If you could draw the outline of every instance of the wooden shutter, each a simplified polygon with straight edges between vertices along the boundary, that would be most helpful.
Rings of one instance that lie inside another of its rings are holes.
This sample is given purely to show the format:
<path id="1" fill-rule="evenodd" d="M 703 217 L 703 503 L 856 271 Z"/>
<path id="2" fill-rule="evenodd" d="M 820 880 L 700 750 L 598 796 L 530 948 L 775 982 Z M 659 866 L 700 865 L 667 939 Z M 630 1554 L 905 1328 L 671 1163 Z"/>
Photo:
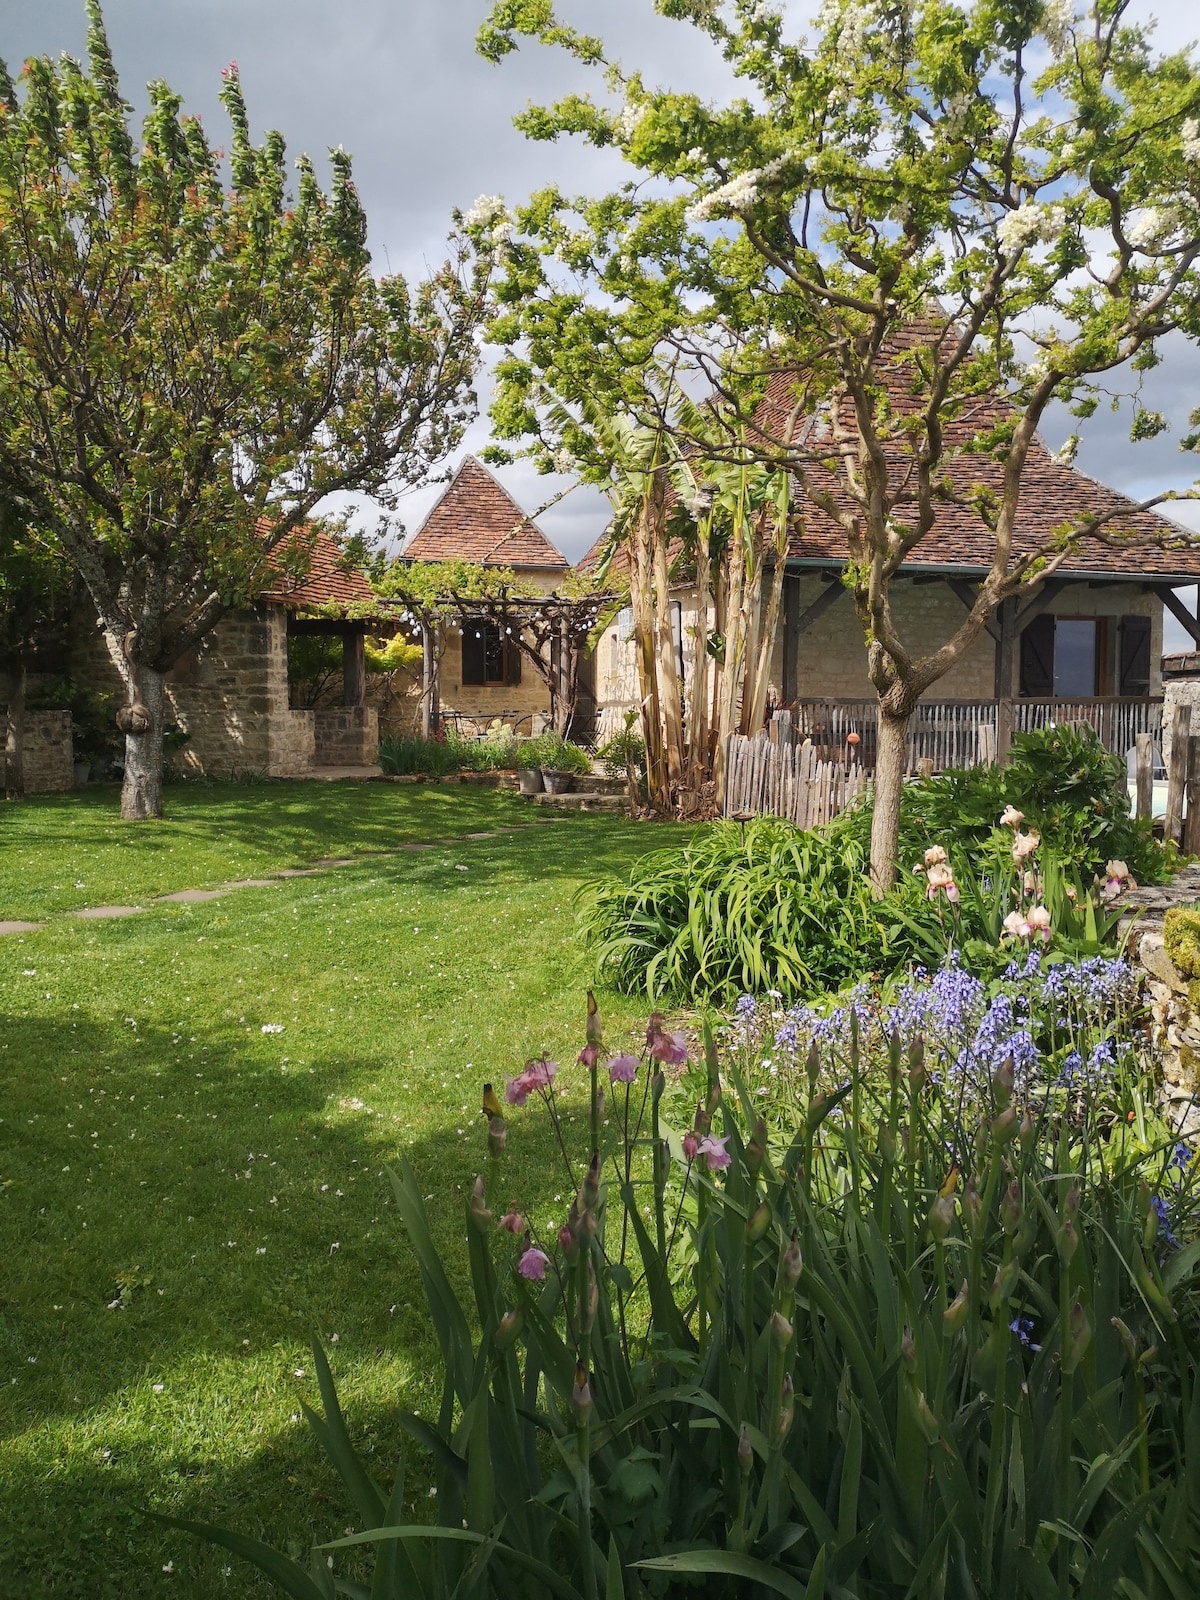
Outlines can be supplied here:
<path id="1" fill-rule="evenodd" d="M 1120 621 L 1118 694 L 1125 696 L 1145 696 L 1149 694 L 1151 673 L 1151 621 L 1147 616 L 1127 615 Z"/>
<path id="2" fill-rule="evenodd" d="M 471 616 L 463 621 L 462 653 L 462 684 L 467 685 L 483 685 L 486 681 L 486 619 Z"/>
<path id="3" fill-rule="evenodd" d="M 1054 690 L 1054 637 L 1055 621 L 1053 616 L 1044 613 L 1032 619 L 1020 635 L 1020 693 L 1023 697 L 1040 698 L 1052 697 Z"/>

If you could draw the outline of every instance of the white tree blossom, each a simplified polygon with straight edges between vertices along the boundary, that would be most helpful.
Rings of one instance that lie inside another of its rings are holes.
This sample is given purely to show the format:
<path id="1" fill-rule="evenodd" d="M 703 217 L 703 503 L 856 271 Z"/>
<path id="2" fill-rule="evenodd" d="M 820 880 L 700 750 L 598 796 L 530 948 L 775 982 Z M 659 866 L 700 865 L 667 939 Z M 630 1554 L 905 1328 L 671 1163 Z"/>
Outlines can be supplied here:
<path id="1" fill-rule="evenodd" d="M 1060 205 L 1044 206 L 1030 199 L 1014 211 L 1008 212 L 1000 221 L 997 230 L 999 244 L 1005 253 L 1011 255 L 1024 248 L 1040 242 L 1051 242 L 1061 234 L 1066 222 L 1066 208 Z"/>
<path id="2" fill-rule="evenodd" d="M 865 32 L 873 17 L 873 6 L 858 0 L 824 0 L 815 22 L 827 39 L 832 34 L 836 34 L 838 52 L 840 56 L 855 57 L 861 56 Z"/>
<path id="3" fill-rule="evenodd" d="M 464 214 L 463 221 L 466 226 L 489 226 L 499 221 L 508 221 L 508 212 L 502 196 L 480 195 L 470 209 Z"/>
<path id="4" fill-rule="evenodd" d="M 1048 0 L 1042 19 L 1042 32 L 1054 57 L 1059 60 L 1066 54 L 1071 42 L 1071 31 L 1075 20 L 1073 0 Z"/>
<path id="5" fill-rule="evenodd" d="M 1181 132 L 1182 136 L 1182 151 L 1186 161 L 1193 164 L 1200 164 L 1200 123 L 1195 119 L 1188 118 L 1184 121 Z"/>
<path id="6" fill-rule="evenodd" d="M 648 107 L 644 104 L 636 104 L 632 102 L 627 102 L 616 120 L 615 133 L 619 143 L 626 144 L 630 142 L 647 113 Z"/>

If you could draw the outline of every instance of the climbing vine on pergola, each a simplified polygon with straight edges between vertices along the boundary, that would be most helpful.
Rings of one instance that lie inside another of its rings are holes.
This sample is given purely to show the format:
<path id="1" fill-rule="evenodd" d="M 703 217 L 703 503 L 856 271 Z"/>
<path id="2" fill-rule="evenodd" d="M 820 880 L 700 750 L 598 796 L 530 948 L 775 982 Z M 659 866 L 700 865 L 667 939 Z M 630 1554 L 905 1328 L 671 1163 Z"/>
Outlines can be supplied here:
<path id="1" fill-rule="evenodd" d="M 516 646 L 549 691 L 552 728 L 566 736 L 577 707 L 581 663 L 594 642 L 594 636 L 620 603 L 620 596 L 597 585 L 587 574 L 571 574 L 552 592 L 530 591 L 511 568 L 486 566 L 465 561 L 407 562 L 400 558 L 374 583 L 378 596 L 394 608 L 398 632 L 408 631 L 423 644 L 421 723 L 423 735 L 431 736 L 438 728 L 440 657 L 449 628 L 462 632 L 471 618 L 497 626 Z"/>

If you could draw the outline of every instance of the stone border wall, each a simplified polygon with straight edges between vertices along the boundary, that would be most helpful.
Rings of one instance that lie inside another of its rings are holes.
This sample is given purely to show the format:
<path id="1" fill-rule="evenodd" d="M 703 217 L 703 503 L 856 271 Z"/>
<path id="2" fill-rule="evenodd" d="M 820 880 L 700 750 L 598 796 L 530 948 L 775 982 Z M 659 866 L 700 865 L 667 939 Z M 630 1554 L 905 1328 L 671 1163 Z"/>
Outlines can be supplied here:
<path id="1" fill-rule="evenodd" d="M 74 788 L 71 712 L 64 710 L 27 710 L 25 714 L 25 732 L 23 762 L 26 794 L 61 792 Z M 0 744 L 0 765 L 3 761 L 3 752 Z"/>
<path id="2" fill-rule="evenodd" d="M 1200 903 L 1200 865 L 1185 867 L 1169 883 L 1130 891 L 1120 902 L 1128 913 L 1119 924 L 1119 933 L 1126 938 L 1126 955 L 1143 974 L 1151 1012 L 1151 1042 L 1156 1059 L 1161 1063 L 1160 1095 L 1169 1118 L 1181 1138 L 1189 1141 L 1200 1135 L 1200 1009 L 1191 1002 L 1196 987 L 1175 966 L 1164 947 L 1163 928 L 1165 915 L 1173 907 Z"/>

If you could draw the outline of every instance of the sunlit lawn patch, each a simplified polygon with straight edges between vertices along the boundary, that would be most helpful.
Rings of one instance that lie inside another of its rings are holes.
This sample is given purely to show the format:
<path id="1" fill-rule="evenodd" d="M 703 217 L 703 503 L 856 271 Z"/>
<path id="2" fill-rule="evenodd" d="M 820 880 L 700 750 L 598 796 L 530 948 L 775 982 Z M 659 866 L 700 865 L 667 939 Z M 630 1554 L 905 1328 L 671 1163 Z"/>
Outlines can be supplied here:
<path id="1" fill-rule="evenodd" d="M 404 1150 L 425 1178 L 452 1272 L 464 1271 L 460 1203 L 485 1156 L 480 1086 L 544 1050 L 561 1060 L 570 1116 L 585 962 L 573 934 L 573 893 L 597 867 L 618 867 L 677 832 L 588 817 L 374 860 L 193 905 L 148 905 L 153 894 L 263 874 L 270 869 L 531 820 L 506 796 L 459 790 L 296 786 L 168 792 L 169 821 L 142 829 L 117 823 L 108 794 L 0 810 L 0 916 L 48 917 L 42 932 L 0 939 L 0 1227 L 5 1273 L 0 1310 L 0 1594 L 113 1596 L 262 1594 L 251 1572 L 140 1519 L 138 1507 L 153 1505 L 308 1544 L 314 1511 L 335 1535 L 349 1519 L 298 1415 L 300 1397 L 312 1399 L 310 1333 L 333 1346 L 353 1428 L 388 1476 L 398 1447 L 388 1408 L 430 1399 L 430 1343 L 422 1301 L 383 1171 Z M 551 1148 L 540 1123 L 519 1140 L 507 1168 L 516 1194 L 557 1212 Z M 102 902 L 147 904 L 140 917 L 95 923 L 52 912 Z M 636 1024 L 641 1006 L 608 1006 L 611 1036 Z"/>

